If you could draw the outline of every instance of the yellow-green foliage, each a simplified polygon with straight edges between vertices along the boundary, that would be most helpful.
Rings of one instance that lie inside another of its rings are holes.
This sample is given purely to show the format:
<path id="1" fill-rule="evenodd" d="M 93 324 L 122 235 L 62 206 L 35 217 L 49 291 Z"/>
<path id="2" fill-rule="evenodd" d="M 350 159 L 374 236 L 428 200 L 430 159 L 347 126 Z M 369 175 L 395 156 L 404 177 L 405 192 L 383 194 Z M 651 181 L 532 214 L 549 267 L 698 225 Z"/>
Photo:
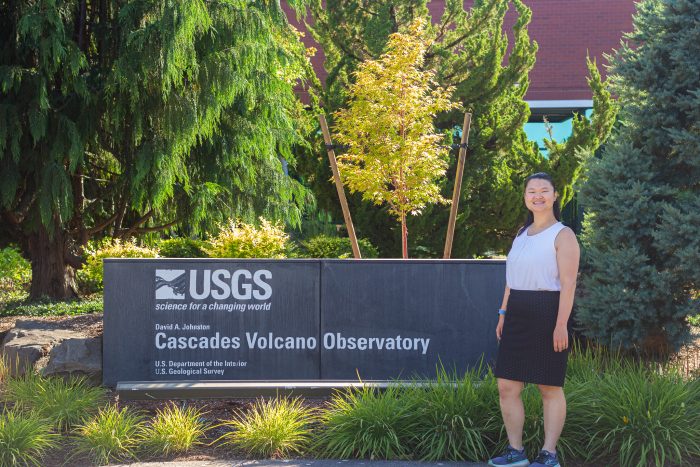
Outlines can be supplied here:
<path id="1" fill-rule="evenodd" d="M 289 246 L 289 236 L 285 233 L 282 223 L 272 223 L 261 217 L 259 226 L 245 223 L 239 220 L 235 221 L 231 220 L 227 226 L 223 226 L 217 237 L 211 241 L 212 247 L 209 251 L 210 256 L 216 258 L 286 258 Z"/>
<path id="2" fill-rule="evenodd" d="M 201 410 L 191 407 L 183 408 L 172 403 L 158 410 L 150 426 L 145 431 L 145 445 L 152 453 L 167 455 L 173 453 L 181 453 L 189 451 L 192 447 L 201 443 L 201 439 L 205 433 L 206 426 L 203 420 Z"/>
<path id="3" fill-rule="evenodd" d="M 448 165 L 449 149 L 440 145 L 446 136 L 435 131 L 433 120 L 438 113 L 456 108 L 460 105 L 449 100 L 454 90 L 451 86 L 446 89 L 436 86 L 434 71 L 423 68 L 425 51 L 430 46 L 422 18 L 409 25 L 407 33 L 395 33 L 390 36 L 385 53 L 379 59 L 364 61 L 355 74 L 356 81 L 350 88 L 350 105 L 336 114 L 336 139 L 349 147 L 346 153 L 338 157 L 338 165 L 345 182 L 352 192 L 362 192 L 363 198 L 378 204 L 387 203 L 390 213 L 404 224 L 406 214 L 416 215 L 429 204 L 448 201 L 441 196 L 438 179 L 444 176 Z"/>
<path id="4" fill-rule="evenodd" d="M 9 410 L 5 407 L 0 414 L 0 466 L 9 466 L 34 465 L 36 466 L 45 465 L 41 461 L 43 455 L 57 444 L 57 435 L 50 432 L 50 428 L 41 417 L 33 413 L 21 413 L 16 410 Z"/>
<path id="5" fill-rule="evenodd" d="M 18 249 L 14 247 L 7 247 L 0 250 L 0 293 L 16 289 L 28 289 L 32 276 L 31 267 L 28 261 L 24 259 Z"/>
<path id="6" fill-rule="evenodd" d="M 100 409 L 98 414 L 92 419 L 77 429 L 77 435 L 75 439 L 75 453 L 89 455 L 98 465 L 108 464 L 113 461 L 130 459 L 134 458 L 139 447 L 143 442 L 143 434 L 144 428 L 142 415 L 126 407 L 120 409 L 114 404 L 105 409 Z"/>
<path id="7" fill-rule="evenodd" d="M 83 268 L 79 270 L 77 275 L 80 288 L 83 293 L 87 293 L 99 291 L 103 289 L 103 259 L 108 258 L 154 258 L 158 256 L 157 251 L 151 248 L 137 245 L 134 241 L 123 242 L 119 240 L 115 240 L 93 250 L 86 251 L 87 255 L 87 260 Z"/>
<path id="8" fill-rule="evenodd" d="M 245 451 L 250 455 L 257 457 L 286 457 L 292 454 L 302 454 L 308 445 L 311 435 L 311 426 L 314 421 L 314 415 L 311 409 L 304 406 L 300 399 L 275 398 L 270 400 L 260 399 L 253 405 L 248 413 L 238 412 L 236 418 L 226 421 L 222 425 L 227 426 L 234 429 L 218 439 L 225 444 L 230 444 Z"/>

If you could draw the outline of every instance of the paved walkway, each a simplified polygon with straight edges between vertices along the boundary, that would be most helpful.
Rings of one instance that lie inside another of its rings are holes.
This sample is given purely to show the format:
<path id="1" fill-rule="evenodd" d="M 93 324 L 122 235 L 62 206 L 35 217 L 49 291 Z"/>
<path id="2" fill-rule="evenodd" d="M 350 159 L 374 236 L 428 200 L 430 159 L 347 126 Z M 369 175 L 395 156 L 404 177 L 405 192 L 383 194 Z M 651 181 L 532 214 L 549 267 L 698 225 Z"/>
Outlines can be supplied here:
<path id="1" fill-rule="evenodd" d="M 233 460 L 229 461 L 203 461 L 181 462 L 165 462 L 143 463 L 123 464 L 115 467 L 159 467 L 273 467 L 387 467 L 436 467 L 440 466 L 451 467 L 485 467 L 486 463 L 454 462 L 429 462 L 407 461 L 379 461 L 357 460 Z"/>

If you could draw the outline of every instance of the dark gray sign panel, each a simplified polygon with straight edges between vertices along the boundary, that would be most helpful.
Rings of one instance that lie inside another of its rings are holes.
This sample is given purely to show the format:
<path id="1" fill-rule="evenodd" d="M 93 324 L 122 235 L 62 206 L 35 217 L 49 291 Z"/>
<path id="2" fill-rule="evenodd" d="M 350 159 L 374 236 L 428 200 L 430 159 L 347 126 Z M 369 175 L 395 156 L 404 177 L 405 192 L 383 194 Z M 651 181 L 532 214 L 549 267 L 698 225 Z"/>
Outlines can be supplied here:
<path id="1" fill-rule="evenodd" d="M 363 379 L 407 378 L 417 374 L 429 377 L 436 375 L 436 367 L 440 362 L 449 370 L 454 368 L 461 372 L 479 363 L 483 355 L 487 362 L 495 357 L 496 347 L 495 330 L 497 315 L 505 284 L 504 262 L 422 261 L 383 260 L 379 261 L 326 261 L 322 267 L 321 339 L 324 346 L 321 355 L 321 374 L 324 379 L 356 379 L 358 374 Z"/>
<path id="2" fill-rule="evenodd" d="M 483 355 L 488 362 L 496 353 L 495 325 L 505 283 L 504 261 L 434 260 L 232 260 L 109 259 L 105 261 L 103 381 L 108 387 L 124 381 L 276 380 L 357 379 L 390 379 L 415 375 L 434 376 L 437 364 L 462 371 L 476 364 Z"/>
<path id="3" fill-rule="evenodd" d="M 273 379 L 319 379 L 319 263 L 315 261 L 236 260 L 105 260 L 104 369 L 104 383 L 111 386 L 121 381 L 228 380 Z"/>

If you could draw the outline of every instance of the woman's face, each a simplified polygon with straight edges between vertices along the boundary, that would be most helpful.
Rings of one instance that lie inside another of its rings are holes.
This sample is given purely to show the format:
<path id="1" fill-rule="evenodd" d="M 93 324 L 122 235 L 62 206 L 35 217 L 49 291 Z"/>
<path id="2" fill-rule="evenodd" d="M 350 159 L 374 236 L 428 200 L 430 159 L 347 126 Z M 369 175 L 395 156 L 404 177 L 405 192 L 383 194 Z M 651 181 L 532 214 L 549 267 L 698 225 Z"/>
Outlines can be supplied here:
<path id="1" fill-rule="evenodd" d="M 552 184 L 548 181 L 544 179 L 533 178 L 527 184 L 524 196 L 525 203 L 527 208 L 534 213 L 552 211 L 554 203 L 557 198 L 557 194 L 554 189 Z"/>

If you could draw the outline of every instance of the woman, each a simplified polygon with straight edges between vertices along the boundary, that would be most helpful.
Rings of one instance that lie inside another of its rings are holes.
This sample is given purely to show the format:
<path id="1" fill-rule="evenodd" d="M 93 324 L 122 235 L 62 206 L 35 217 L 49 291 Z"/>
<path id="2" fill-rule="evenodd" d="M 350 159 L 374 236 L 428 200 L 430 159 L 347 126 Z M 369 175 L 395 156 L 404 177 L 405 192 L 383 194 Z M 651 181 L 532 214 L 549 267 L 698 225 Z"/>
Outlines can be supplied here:
<path id="1" fill-rule="evenodd" d="M 547 173 L 536 173 L 526 178 L 524 200 L 529 213 L 525 224 L 517 234 L 507 258 L 505 291 L 495 334 L 500 342 L 495 372 L 498 382 L 501 410 L 509 442 L 509 446 L 503 454 L 490 460 L 490 466 L 540 466 L 559 467 L 556 448 L 566 417 L 566 402 L 563 390 L 569 344 L 568 320 L 573 306 L 580 252 L 577 240 L 573 231 L 561 223 L 556 189 L 552 179 Z M 542 397 L 544 414 L 545 442 L 537 458 L 530 465 L 522 441 L 525 414 L 521 394 L 525 383 L 537 384 Z"/>

